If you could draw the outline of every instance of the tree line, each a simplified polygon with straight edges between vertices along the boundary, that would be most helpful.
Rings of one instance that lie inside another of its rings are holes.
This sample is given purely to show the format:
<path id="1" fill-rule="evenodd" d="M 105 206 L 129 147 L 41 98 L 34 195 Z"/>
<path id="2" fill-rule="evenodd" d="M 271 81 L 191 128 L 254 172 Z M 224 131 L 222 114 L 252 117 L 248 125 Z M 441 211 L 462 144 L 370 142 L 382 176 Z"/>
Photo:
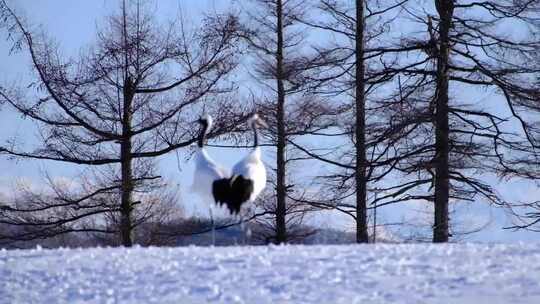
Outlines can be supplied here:
<path id="1" fill-rule="evenodd" d="M 123 246 L 132 246 L 136 229 L 147 229 L 145 222 L 166 218 L 179 195 L 159 174 L 158 157 L 180 150 L 186 151 L 198 138 L 192 123 L 202 111 L 212 114 L 217 124 L 209 136 L 225 147 L 243 147 L 244 121 L 255 110 L 270 124 L 263 134 L 271 177 L 265 194 L 257 203 L 252 219 L 261 227 L 260 236 L 265 242 L 286 243 L 313 233 L 304 226 L 305 214 L 322 210 L 340 211 L 355 220 L 357 243 L 369 242 L 369 212 L 392 205 L 419 201 L 433 207 L 432 242 L 448 242 L 453 236 L 452 204 L 483 201 L 508 210 L 516 225 L 507 228 L 537 230 L 540 221 L 539 200 L 511 201 L 496 191 L 500 181 L 525 180 L 538 186 L 540 175 L 540 0 L 491 0 L 478 2 L 462 0 L 390 0 L 386 1 L 342 0 L 256 0 L 233 2 L 231 11 L 206 14 L 199 24 L 190 27 L 183 19 L 161 22 L 146 2 L 123 0 L 114 14 L 105 18 L 97 29 L 95 41 L 74 57 L 63 56 L 57 42 L 17 11 L 5 0 L 0 0 L 0 27 L 14 53 L 24 54 L 31 62 L 32 79 L 29 84 L 0 84 L 0 104 L 39 125 L 35 148 L 26 149 L 15 140 L 0 142 L 0 157 L 11 159 L 34 159 L 66 163 L 85 168 L 75 186 L 48 178 L 49 189 L 45 193 L 23 188 L 0 204 L 1 243 L 47 238 L 68 233 L 92 233 L 117 236 Z M 170 236 L 180 233 L 176 224 L 157 233 Z M 241 84 L 234 79 L 241 74 L 250 81 Z M 482 92 L 489 92 L 489 99 L 482 98 Z"/>

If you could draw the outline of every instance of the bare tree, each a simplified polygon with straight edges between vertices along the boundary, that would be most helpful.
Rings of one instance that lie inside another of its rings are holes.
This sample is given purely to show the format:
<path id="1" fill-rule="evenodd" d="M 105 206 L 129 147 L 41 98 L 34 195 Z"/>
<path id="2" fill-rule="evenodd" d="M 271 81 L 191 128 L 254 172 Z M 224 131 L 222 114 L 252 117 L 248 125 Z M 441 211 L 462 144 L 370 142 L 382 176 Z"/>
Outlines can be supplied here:
<path id="1" fill-rule="evenodd" d="M 267 237 L 277 243 L 283 243 L 293 239 L 293 235 L 286 230 L 297 225 L 288 217 L 288 213 L 298 209 L 300 202 L 292 192 L 297 191 L 301 194 L 301 180 L 293 180 L 294 163 L 305 160 L 297 155 L 302 146 L 295 142 L 327 127 L 328 123 L 328 116 L 333 116 L 333 107 L 320 98 L 308 92 L 308 74 L 317 62 L 306 48 L 307 28 L 298 21 L 305 12 L 306 8 L 302 1 L 253 0 L 245 11 L 246 18 L 241 31 L 243 37 L 252 53 L 254 78 L 264 93 L 258 96 L 257 110 L 262 114 L 269 124 L 269 129 L 263 132 L 268 146 L 275 147 L 275 174 L 270 174 L 271 178 L 269 184 L 275 187 L 275 199 L 265 196 L 269 201 L 260 203 L 262 210 L 266 211 L 275 221 L 271 226 L 267 218 L 263 219 L 266 225 L 274 227 L 266 231 L 275 231 L 275 236 Z M 288 208 L 289 203 L 294 208 Z M 296 216 L 290 213 L 291 218 Z"/>
<path id="2" fill-rule="evenodd" d="M 434 203 L 433 242 L 447 242 L 451 236 L 449 220 L 449 201 L 476 201 L 479 197 L 497 205 L 507 206 L 511 203 L 501 197 L 481 174 L 510 176 L 518 173 L 522 156 L 537 157 L 538 141 L 534 139 L 535 128 L 528 120 L 526 113 L 519 109 L 521 104 L 534 100 L 534 85 L 530 78 L 538 72 L 538 68 L 528 64 L 527 57 L 537 49 L 539 41 L 529 32 L 528 25 L 539 8 L 536 1 L 515 2 L 493 1 L 478 3 L 436 0 L 433 7 L 421 10 L 408 8 L 408 16 L 425 28 L 423 37 L 411 37 L 402 41 L 402 46 L 418 55 L 416 62 L 403 62 L 401 67 L 395 69 L 408 81 L 417 84 L 409 93 L 406 104 L 413 118 L 407 124 L 407 129 L 411 129 L 402 154 L 403 158 L 395 168 L 414 179 L 393 187 L 400 191 L 398 199 L 406 200 L 410 199 L 423 200 Z M 478 91 L 479 88 L 491 88 L 501 102 L 485 105 L 482 101 L 469 96 L 466 100 L 455 92 L 459 90 Z M 512 22 L 515 27 L 521 30 L 523 35 L 509 37 L 499 28 L 507 22 Z M 497 114 L 497 110 L 505 107 L 510 116 L 505 118 Z M 424 46 L 419 49 L 413 46 Z"/>
<path id="3" fill-rule="evenodd" d="M 505 229 L 519 230 L 523 229 L 536 232 L 540 231 L 540 201 L 532 199 L 534 201 L 529 201 L 514 203 L 508 209 L 515 223 Z M 530 93 L 534 98 L 521 99 L 517 105 L 527 114 L 531 136 L 537 143 L 540 143 L 540 73 L 536 72 L 536 90 Z M 505 173 L 515 177 L 534 181 L 537 186 L 540 186 L 540 155 L 537 153 L 527 153 L 512 162 L 513 170 L 509 170 Z M 540 52 L 537 47 L 537 51 L 527 55 L 527 61 L 529 67 L 540 71 Z M 540 41 L 540 23 L 536 22 L 532 27 L 537 41 Z"/>
<path id="4" fill-rule="evenodd" d="M 160 26 L 144 6 L 123 3 L 119 13 L 108 18 L 106 23 L 98 30 L 96 44 L 85 48 L 79 57 L 71 59 L 63 58 L 56 43 L 35 29 L 3 1 L 0 1 L 1 25 L 10 35 L 14 51 L 25 52 L 30 57 L 35 78 L 28 88 L 34 89 L 32 93 L 25 87 L 0 87 L 0 100 L 39 124 L 41 146 L 31 151 L 24 151 L 14 141 L 3 144 L 0 149 L 4 153 L 17 157 L 57 161 L 98 168 L 112 165 L 118 177 L 105 187 L 91 189 L 77 200 L 62 203 L 67 208 L 78 208 L 81 203 L 113 189 L 119 191 L 120 201 L 112 210 L 120 214 L 120 232 L 123 245 L 130 246 L 133 242 L 132 231 L 134 226 L 133 211 L 135 206 L 134 191 L 159 178 L 153 171 L 151 159 L 194 143 L 196 138 L 193 114 L 205 104 L 207 110 L 220 117 L 219 122 L 211 136 L 224 133 L 237 125 L 236 108 L 223 96 L 234 89 L 226 80 L 227 74 L 235 68 L 239 50 L 236 46 L 237 19 L 230 15 L 208 16 L 199 29 L 191 31 L 179 20 Z M 89 213 L 68 219 L 78 221 L 94 213 Z M 57 203 L 35 209 L 57 208 Z"/>
<path id="5" fill-rule="evenodd" d="M 325 149 L 315 149 L 303 150 L 307 155 L 330 166 L 330 173 L 319 177 L 322 193 L 334 193 L 334 195 L 318 198 L 309 198 L 311 205 L 326 209 L 334 209 L 350 215 L 356 222 L 356 242 L 368 242 L 368 188 L 369 184 L 381 179 L 388 173 L 388 169 L 379 169 L 391 163 L 391 156 L 387 157 L 392 141 L 389 135 L 390 128 L 385 122 L 386 118 L 379 114 L 384 105 L 376 104 L 374 100 L 383 100 L 387 97 L 380 92 L 396 90 L 385 83 L 391 82 L 396 73 L 392 71 L 386 72 L 392 65 L 384 55 L 397 53 L 401 48 L 385 45 L 390 24 L 399 10 L 407 1 L 399 1 L 388 3 L 365 1 L 343 1 L 325 0 L 315 2 L 319 13 L 300 21 L 321 32 L 328 38 L 317 46 L 316 72 L 309 76 L 311 90 L 328 97 L 331 102 L 339 105 L 334 122 L 324 135 L 334 139 L 332 147 Z"/>

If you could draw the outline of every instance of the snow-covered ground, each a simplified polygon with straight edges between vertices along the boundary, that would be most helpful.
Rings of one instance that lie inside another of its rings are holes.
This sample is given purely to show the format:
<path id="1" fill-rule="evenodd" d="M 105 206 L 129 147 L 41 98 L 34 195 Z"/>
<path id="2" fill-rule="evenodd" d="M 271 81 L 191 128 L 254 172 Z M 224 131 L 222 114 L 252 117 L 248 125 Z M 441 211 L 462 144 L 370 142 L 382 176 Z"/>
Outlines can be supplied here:
<path id="1" fill-rule="evenodd" d="M 0 251 L 0 303 L 476 303 L 540 303 L 540 243 L 494 245 L 476 244 L 426 245 L 277 246 L 261 247 L 194 247 L 172 248 L 116 248 Z"/>

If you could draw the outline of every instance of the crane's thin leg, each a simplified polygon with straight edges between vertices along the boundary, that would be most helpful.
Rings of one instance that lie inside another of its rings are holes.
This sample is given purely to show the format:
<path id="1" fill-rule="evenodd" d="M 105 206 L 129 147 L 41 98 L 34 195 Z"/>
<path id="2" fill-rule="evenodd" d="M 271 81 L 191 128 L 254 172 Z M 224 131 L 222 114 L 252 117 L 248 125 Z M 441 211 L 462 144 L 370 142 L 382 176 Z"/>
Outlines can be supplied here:
<path id="1" fill-rule="evenodd" d="M 233 213 L 228 214 L 230 215 L 231 220 L 231 224 L 236 225 L 237 222 L 238 224 L 238 218 L 237 214 Z M 240 240 L 236 237 L 233 239 L 235 240 L 235 244 L 236 246 L 240 245 Z M 234 225 L 233 227 L 235 227 Z"/>
<path id="2" fill-rule="evenodd" d="M 246 224 L 245 236 L 247 245 L 251 244 L 250 243 L 252 232 L 250 226 Z"/>
<path id="3" fill-rule="evenodd" d="M 246 214 L 248 214 L 250 210 L 242 209 L 238 215 L 240 219 L 241 223 L 241 228 L 243 236 L 243 245 L 249 244 L 249 241 L 251 237 L 251 230 L 249 226 L 246 222 Z"/>
<path id="4" fill-rule="evenodd" d="M 212 233 L 211 231 L 212 237 L 212 246 L 215 246 L 215 223 L 213 215 L 213 206 L 210 206 L 209 211 L 210 217 L 212 228 Z"/>
<path id="5" fill-rule="evenodd" d="M 238 212 L 237 217 L 240 222 L 240 226 L 242 235 L 242 245 L 245 245 L 246 243 L 245 230 L 245 226 L 244 219 L 241 213 L 239 213 Z"/>

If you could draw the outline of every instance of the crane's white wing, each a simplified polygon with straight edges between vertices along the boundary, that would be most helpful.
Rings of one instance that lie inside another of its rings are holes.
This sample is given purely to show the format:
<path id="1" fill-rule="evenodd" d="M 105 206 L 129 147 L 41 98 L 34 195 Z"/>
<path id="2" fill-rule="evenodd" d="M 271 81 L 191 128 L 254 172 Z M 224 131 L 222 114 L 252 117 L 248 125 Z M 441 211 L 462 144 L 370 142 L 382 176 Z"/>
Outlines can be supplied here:
<path id="1" fill-rule="evenodd" d="M 261 159 L 261 152 L 259 146 L 252 151 L 243 159 L 234 166 L 232 171 L 232 175 L 242 175 L 246 179 L 252 180 L 254 184 L 254 188 L 253 192 L 250 197 L 250 201 L 253 201 L 262 191 L 265 187 L 266 183 L 266 171 L 263 163 Z"/>
<path id="2" fill-rule="evenodd" d="M 195 169 L 193 181 L 193 184 L 191 188 L 194 192 L 206 198 L 212 198 L 212 185 L 214 181 L 224 178 L 228 178 L 230 174 L 227 169 L 215 163 L 208 155 L 204 149 L 200 149 L 196 152 L 195 159 Z"/>

